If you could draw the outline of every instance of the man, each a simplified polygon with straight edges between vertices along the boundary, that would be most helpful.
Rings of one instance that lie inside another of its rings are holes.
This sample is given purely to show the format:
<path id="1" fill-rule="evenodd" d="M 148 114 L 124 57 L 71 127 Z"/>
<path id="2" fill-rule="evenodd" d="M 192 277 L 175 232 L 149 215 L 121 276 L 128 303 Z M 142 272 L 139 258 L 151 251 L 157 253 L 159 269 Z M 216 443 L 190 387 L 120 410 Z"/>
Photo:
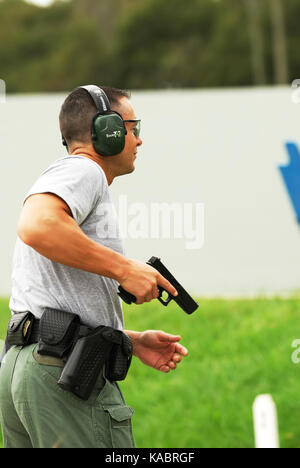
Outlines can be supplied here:
<path id="1" fill-rule="evenodd" d="M 111 202 L 108 188 L 116 177 L 133 172 L 138 150 L 142 143 L 139 133 L 140 121 L 137 120 L 127 92 L 115 88 L 77 87 L 65 100 L 60 113 L 60 129 L 69 154 L 53 163 L 39 178 L 26 196 L 18 226 L 18 237 L 14 257 L 12 294 L 10 305 L 13 314 L 29 311 L 39 320 L 46 308 L 77 314 L 82 324 L 93 329 L 102 325 L 123 331 L 123 319 L 121 301 L 117 293 L 119 284 L 136 297 L 136 305 L 158 298 L 158 285 L 173 295 L 178 294 L 173 286 L 151 266 L 125 257 L 115 212 L 111 208 Z M 4 357 L 0 372 L 0 414 L 5 447 L 19 448 L 24 447 L 134 447 L 131 426 L 132 409 L 126 405 L 117 383 L 110 381 L 102 371 L 87 402 L 57 385 L 64 363 L 55 357 L 40 354 L 36 342 L 25 346 L 12 346 Z M 158 331 L 133 332 L 126 331 L 132 342 L 133 352 L 143 363 L 165 373 L 175 369 L 187 351 L 179 342 L 181 337 Z M 124 142 L 118 154 L 108 155 L 100 154 L 117 144 L 123 131 Z M 105 141 L 105 149 L 99 148 L 98 132 Z M 121 129 L 109 130 L 111 118 Z M 105 121 L 104 130 L 97 127 Z"/>

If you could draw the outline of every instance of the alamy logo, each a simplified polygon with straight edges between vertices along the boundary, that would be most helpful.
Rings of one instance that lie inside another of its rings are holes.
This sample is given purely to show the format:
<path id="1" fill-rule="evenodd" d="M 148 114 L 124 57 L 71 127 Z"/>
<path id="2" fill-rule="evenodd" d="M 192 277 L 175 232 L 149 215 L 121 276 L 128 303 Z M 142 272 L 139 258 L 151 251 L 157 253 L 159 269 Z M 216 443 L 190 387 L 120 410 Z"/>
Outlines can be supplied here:
<path id="1" fill-rule="evenodd" d="M 297 144 L 292 142 L 286 142 L 286 149 L 288 153 L 289 159 L 289 164 L 286 166 L 279 166 L 279 169 L 283 178 L 286 187 L 297 218 L 298 223 L 300 224 L 300 154 L 299 149 Z"/>
<path id="2" fill-rule="evenodd" d="M 201 249 L 204 244 L 204 203 L 153 203 L 148 204 L 139 202 L 135 203 L 129 203 L 127 195 L 120 195 L 117 208 L 111 203 L 103 203 L 98 206 L 97 215 L 99 217 L 96 228 L 97 237 L 104 239 L 116 239 L 120 238 L 141 239 L 180 239 L 185 240 L 185 249 L 190 250 Z"/>
<path id="3" fill-rule="evenodd" d="M 121 131 L 115 131 L 111 134 L 106 134 L 106 138 L 120 138 L 121 136 Z"/>
<path id="4" fill-rule="evenodd" d="M 300 362 L 300 340 L 298 339 L 297 339 L 293 341 L 291 346 L 293 347 L 291 348 L 296 348 L 296 349 L 292 354 L 291 359 L 294 364 L 299 364 Z"/>
<path id="5" fill-rule="evenodd" d="M 4 80 L 0 79 L 0 104 L 2 103 L 6 103 L 6 84 Z"/>
<path id="6" fill-rule="evenodd" d="M 292 86 L 292 102 L 295 104 L 299 104 L 300 102 L 300 79 L 295 79 L 292 83 L 291 88 Z"/>

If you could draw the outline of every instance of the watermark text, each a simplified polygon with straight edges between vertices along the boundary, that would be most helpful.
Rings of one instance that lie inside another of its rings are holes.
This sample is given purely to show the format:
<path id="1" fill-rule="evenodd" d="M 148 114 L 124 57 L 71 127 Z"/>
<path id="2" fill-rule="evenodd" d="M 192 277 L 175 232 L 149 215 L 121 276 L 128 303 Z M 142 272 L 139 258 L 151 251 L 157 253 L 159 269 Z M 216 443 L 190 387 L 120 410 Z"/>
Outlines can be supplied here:
<path id="1" fill-rule="evenodd" d="M 292 354 L 291 359 L 294 364 L 299 364 L 300 362 L 300 339 L 295 339 L 292 343 L 292 348 L 296 348 L 294 352 Z"/>
<path id="2" fill-rule="evenodd" d="M 120 237 L 124 239 L 128 238 L 133 239 L 181 239 L 185 240 L 185 246 L 187 250 L 200 249 L 204 246 L 204 203 L 192 203 L 188 202 L 184 203 L 143 203 L 139 202 L 129 203 L 127 195 L 120 195 L 116 208 L 110 203 L 104 203 L 99 205 L 97 212 L 99 219 L 97 223 L 97 235 L 102 238 L 113 239 Z"/>
<path id="3" fill-rule="evenodd" d="M 0 104 L 6 103 L 6 84 L 4 80 L 0 79 Z"/>
<path id="4" fill-rule="evenodd" d="M 300 102 L 300 79 L 294 79 L 291 85 L 293 92 L 292 90 L 292 94 L 291 98 L 293 103 L 295 104 L 299 104 Z"/>

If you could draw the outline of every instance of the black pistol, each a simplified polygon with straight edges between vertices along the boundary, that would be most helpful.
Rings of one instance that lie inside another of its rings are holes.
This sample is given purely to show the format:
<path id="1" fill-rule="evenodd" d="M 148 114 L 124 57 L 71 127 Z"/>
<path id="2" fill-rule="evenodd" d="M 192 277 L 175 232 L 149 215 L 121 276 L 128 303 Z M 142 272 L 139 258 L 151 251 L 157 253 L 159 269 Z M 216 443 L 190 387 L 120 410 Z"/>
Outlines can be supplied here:
<path id="1" fill-rule="evenodd" d="M 162 288 L 161 286 L 158 286 L 159 292 L 160 293 L 158 299 L 165 307 L 173 300 L 188 314 L 192 314 L 199 306 L 162 263 L 159 258 L 152 256 L 150 260 L 146 263 L 154 268 L 165 278 L 174 286 L 178 293 L 178 296 L 173 296 Z M 118 294 L 122 299 L 122 300 L 128 304 L 131 304 L 132 302 L 136 302 L 136 297 L 125 290 L 120 285 L 118 289 Z M 168 297 L 165 301 L 162 297 L 163 292 L 168 293 Z"/>

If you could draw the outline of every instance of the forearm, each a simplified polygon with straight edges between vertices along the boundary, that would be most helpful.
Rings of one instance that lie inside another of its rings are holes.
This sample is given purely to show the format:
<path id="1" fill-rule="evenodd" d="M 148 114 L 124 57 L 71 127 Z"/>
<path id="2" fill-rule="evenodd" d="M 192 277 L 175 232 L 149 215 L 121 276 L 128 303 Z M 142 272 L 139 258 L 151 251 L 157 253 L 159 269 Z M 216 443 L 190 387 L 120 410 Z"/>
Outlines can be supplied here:
<path id="1" fill-rule="evenodd" d="M 129 259 L 111 249 L 97 243 L 85 235 L 73 218 L 67 216 L 58 220 L 54 218 L 45 220 L 40 224 L 38 229 L 32 229 L 29 233 L 23 232 L 18 232 L 19 237 L 27 244 L 39 253 L 49 259 L 53 261 L 61 264 L 118 280 L 123 276 L 125 271 L 129 264 Z"/>
<path id="2" fill-rule="evenodd" d="M 119 253 L 94 241 L 86 236 L 72 216 L 70 208 L 59 196 L 48 194 L 35 194 L 27 198 L 22 209 L 18 225 L 18 235 L 21 240 L 42 255 L 54 262 L 114 279 L 127 291 L 135 296 L 137 305 L 147 302 L 158 297 L 158 286 L 162 287 L 171 294 L 176 295 L 176 290 L 156 269 L 144 263 L 127 258 Z"/>

